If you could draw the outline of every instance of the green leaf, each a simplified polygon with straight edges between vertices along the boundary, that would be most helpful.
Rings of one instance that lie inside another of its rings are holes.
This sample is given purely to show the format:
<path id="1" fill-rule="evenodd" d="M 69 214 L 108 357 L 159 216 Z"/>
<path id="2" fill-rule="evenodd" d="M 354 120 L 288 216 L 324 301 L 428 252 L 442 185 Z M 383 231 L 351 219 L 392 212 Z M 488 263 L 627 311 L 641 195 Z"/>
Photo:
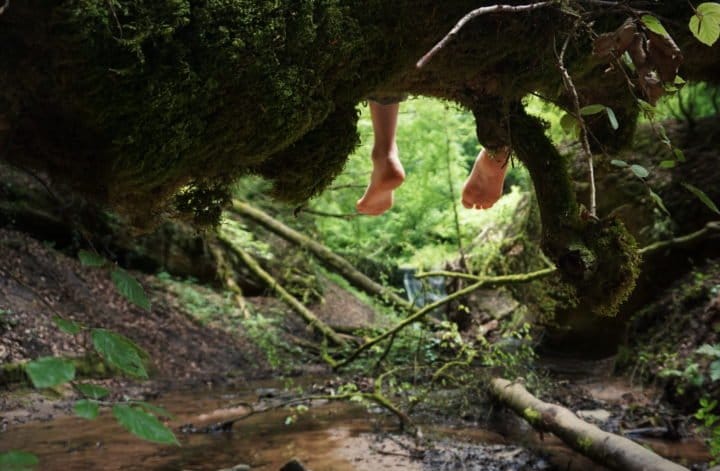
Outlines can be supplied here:
<path id="1" fill-rule="evenodd" d="M 577 119 L 572 115 L 567 113 L 562 116 L 560 120 L 560 124 L 562 128 L 566 133 L 576 135 L 579 133 L 579 123 Z"/>
<path id="2" fill-rule="evenodd" d="M 720 3 L 712 2 L 701 3 L 697 8 L 697 13 L 701 15 L 706 18 L 709 17 L 716 21 L 720 22 Z"/>
<path id="3" fill-rule="evenodd" d="M 91 334 L 93 344 L 98 353 L 111 365 L 132 376 L 143 378 L 148 377 L 141 355 L 146 355 L 138 346 L 129 339 L 119 334 L 103 329 L 94 329 Z"/>
<path id="4" fill-rule="evenodd" d="M 86 266 L 95 267 L 101 267 L 105 265 L 107 261 L 101 256 L 93 252 L 85 250 L 80 250 L 78 253 L 78 257 L 82 265 Z"/>
<path id="5" fill-rule="evenodd" d="M 157 416 L 172 419 L 175 417 L 164 408 L 142 401 L 132 401 L 132 404 L 140 407 L 146 411 L 146 412 L 151 413 Z"/>
<path id="6" fill-rule="evenodd" d="M 664 169 L 668 169 L 673 168 L 676 166 L 677 162 L 674 160 L 664 160 L 660 162 L 659 167 Z"/>
<path id="7" fill-rule="evenodd" d="M 99 407 L 97 402 L 91 400 L 83 399 L 76 402 L 74 408 L 75 413 L 80 417 L 90 420 L 94 419 L 98 416 L 99 412 Z"/>
<path id="8" fill-rule="evenodd" d="M 75 375 L 75 365 L 70 361 L 62 358 L 54 357 L 44 357 L 28 363 L 25 367 L 26 372 L 36 388 L 47 388 L 55 386 L 71 381 Z"/>
<path id="9" fill-rule="evenodd" d="M 719 358 L 720 358 L 720 345 L 715 345 L 715 346 L 708 344 L 704 344 L 695 351 L 698 354 Z"/>
<path id="10" fill-rule="evenodd" d="M 591 115 L 599 113 L 605 110 L 607 108 L 603 105 L 599 104 L 592 104 L 594 105 L 589 105 L 581 108 L 580 110 L 580 114 L 584 116 L 589 115 Z"/>
<path id="11" fill-rule="evenodd" d="M 651 15 L 642 15 L 641 20 L 646 27 L 651 31 L 657 34 L 664 36 L 669 36 L 669 34 L 660 21 L 655 17 Z"/>
<path id="12" fill-rule="evenodd" d="M 112 407 L 113 414 L 121 425 L 133 434 L 140 438 L 153 442 L 165 444 L 180 444 L 170 429 L 161 423 L 157 418 L 138 408 L 122 404 L 117 404 Z"/>
<path id="13" fill-rule="evenodd" d="M 76 384 L 75 387 L 78 391 L 86 397 L 92 399 L 98 400 L 103 398 L 109 395 L 109 391 L 103 387 L 88 383 L 84 383 L 80 384 Z"/>
<path id="14" fill-rule="evenodd" d="M 71 335 L 75 335 L 82 330 L 82 326 L 74 321 L 64 319 L 58 316 L 54 316 L 52 319 L 53 321 L 58 327 L 62 331 Z"/>
<path id="15" fill-rule="evenodd" d="M 696 187 L 688 183 L 682 183 L 683 186 L 691 192 L 707 206 L 710 210 L 719 215 L 720 215 L 720 211 L 717 206 L 703 191 Z"/>
<path id="16" fill-rule="evenodd" d="M 678 148 L 673 148 L 673 152 L 675 156 L 676 159 L 681 163 L 686 161 L 686 159 L 684 154 L 682 150 Z"/>
<path id="17" fill-rule="evenodd" d="M 716 360 L 710 364 L 709 371 L 711 381 L 716 381 L 720 380 L 720 360 Z"/>
<path id="18" fill-rule="evenodd" d="M 713 46 L 720 36 L 720 24 L 715 16 L 712 15 L 704 16 L 699 13 L 692 16 L 689 22 L 689 27 L 691 32 L 699 41 L 708 46 Z"/>
<path id="19" fill-rule="evenodd" d="M 616 116 L 614 112 L 611 108 L 607 107 L 606 107 L 605 111 L 606 111 L 609 120 L 612 128 L 614 129 L 612 130 L 616 130 L 619 128 L 619 124 Z"/>
<path id="20" fill-rule="evenodd" d="M 124 270 L 120 269 L 114 269 L 111 274 L 112 279 L 119 293 L 129 301 L 147 310 L 150 310 L 150 303 L 141 284 Z"/>
<path id="21" fill-rule="evenodd" d="M 11 450 L 6 452 L 0 453 L 0 471 L 23 471 L 32 469 L 39 464 L 39 460 L 36 455 L 28 452 L 17 450 Z"/>
<path id="22" fill-rule="evenodd" d="M 649 176 L 649 172 L 648 171 L 645 167 L 635 164 L 634 164 L 630 166 L 631 171 L 639 178 L 643 179 Z"/>
<path id="23" fill-rule="evenodd" d="M 609 163 L 617 167 L 623 168 L 628 167 L 628 163 L 622 160 L 614 159 Z"/>
<path id="24" fill-rule="evenodd" d="M 665 205 L 662 199 L 658 194 L 651 190 L 648 191 L 650 191 L 650 195 L 653 200 L 658 207 L 667 215 L 670 216 L 670 212 L 669 211 Z"/>

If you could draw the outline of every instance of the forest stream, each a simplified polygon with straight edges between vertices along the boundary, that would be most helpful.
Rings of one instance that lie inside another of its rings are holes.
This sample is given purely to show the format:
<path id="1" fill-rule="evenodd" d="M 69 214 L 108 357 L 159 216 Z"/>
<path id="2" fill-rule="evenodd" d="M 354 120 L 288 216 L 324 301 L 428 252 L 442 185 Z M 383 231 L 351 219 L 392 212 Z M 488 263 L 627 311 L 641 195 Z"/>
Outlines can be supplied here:
<path id="1" fill-rule="evenodd" d="M 234 424 L 231 431 L 204 432 L 206 426 L 246 414 L 250 404 L 264 408 L 292 397 L 294 393 L 283 390 L 281 383 L 264 381 L 249 384 L 247 388 L 235 391 L 214 389 L 169 392 L 152 402 L 174 414 L 168 425 L 175 429 L 193 433 L 177 433 L 181 446 L 158 445 L 135 438 L 122 429 L 107 411 L 93 423 L 72 416 L 38 419 L 22 425 L 10 426 L 3 436 L 3 446 L 31 451 L 40 458 L 44 470 L 106 469 L 211 470 L 227 469 L 277 470 L 295 458 L 314 471 L 345 471 L 365 469 L 432 470 L 533 470 L 556 469 L 591 471 L 604 469 L 571 450 L 550 434 L 541 437 L 524 423 L 508 413 L 495 412 L 490 419 L 503 433 L 469 425 L 458 427 L 440 423 L 421 425 L 425 439 L 417 441 L 397 432 L 397 427 L 391 418 L 372 409 L 348 402 L 315 402 L 306 413 L 295 415 L 286 407 L 252 415 Z M 705 463 L 709 458 L 706 448 L 698 440 L 674 441 L 655 439 L 642 442 L 673 461 L 689 465 Z M 610 394 L 628 394 L 618 386 Z M 598 394 L 608 393 L 609 388 L 597 389 Z M 543 453 L 530 450 L 538 450 L 541 442 Z M 528 449 L 516 444 L 525 443 Z"/>

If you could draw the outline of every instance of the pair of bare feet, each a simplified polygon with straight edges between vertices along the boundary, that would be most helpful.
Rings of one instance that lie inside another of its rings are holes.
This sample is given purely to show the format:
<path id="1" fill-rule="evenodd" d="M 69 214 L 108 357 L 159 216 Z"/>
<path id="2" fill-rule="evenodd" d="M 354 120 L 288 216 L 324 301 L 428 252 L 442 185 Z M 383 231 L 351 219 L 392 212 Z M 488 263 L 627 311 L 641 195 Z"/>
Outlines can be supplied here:
<path id="1" fill-rule="evenodd" d="M 379 215 L 391 208 L 393 204 L 394 190 L 403 183 L 405 176 L 403 167 L 399 159 L 397 147 L 394 143 L 384 152 L 374 147 L 372 155 L 373 169 L 370 182 L 363 196 L 356 204 L 357 211 L 362 214 L 371 215 Z M 461 202 L 465 208 L 487 209 L 493 206 L 501 196 L 506 169 L 506 162 L 510 149 L 504 149 L 493 154 L 485 150 L 480 152 L 464 185 L 461 198 Z"/>

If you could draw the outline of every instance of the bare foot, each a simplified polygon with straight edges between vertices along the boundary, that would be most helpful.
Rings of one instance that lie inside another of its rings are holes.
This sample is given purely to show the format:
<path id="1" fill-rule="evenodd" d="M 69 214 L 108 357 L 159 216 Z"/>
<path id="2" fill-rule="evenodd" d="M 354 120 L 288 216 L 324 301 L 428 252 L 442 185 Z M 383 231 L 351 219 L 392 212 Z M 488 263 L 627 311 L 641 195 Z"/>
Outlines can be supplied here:
<path id="1" fill-rule="evenodd" d="M 387 154 L 379 152 L 374 149 L 372 154 L 373 168 L 370 183 L 361 199 L 356 203 L 357 212 L 368 215 L 380 215 L 392 207 L 393 203 L 393 190 L 400 186 L 403 182 L 405 177 L 405 172 L 399 159 L 397 146 L 393 145 L 392 149 Z"/>
<path id="2" fill-rule="evenodd" d="M 506 171 L 506 162 L 510 149 L 506 148 L 498 151 L 492 156 L 487 150 L 483 149 L 476 160 L 462 191 L 462 203 L 465 208 L 489 209 L 495 204 L 502 194 L 503 184 Z"/>

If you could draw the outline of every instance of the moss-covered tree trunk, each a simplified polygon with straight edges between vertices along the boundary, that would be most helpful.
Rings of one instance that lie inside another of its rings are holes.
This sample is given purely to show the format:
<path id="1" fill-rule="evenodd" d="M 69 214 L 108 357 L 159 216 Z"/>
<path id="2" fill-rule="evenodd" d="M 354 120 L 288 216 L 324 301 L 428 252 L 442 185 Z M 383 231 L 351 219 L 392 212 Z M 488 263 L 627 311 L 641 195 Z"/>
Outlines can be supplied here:
<path id="1" fill-rule="evenodd" d="M 578 312 L 612 314 L 634 285 L 637 257 L 632 239 L 617 221 L 585 218 L 571 190 L 566 164 L 544 134 L 541 123 L 523 112 L 520 99 L 534 91 L 561 103 L 570 103 L 558 69 L 558 49 L 570 37 L 564 62 L 576 84 L 581 105 L 601 103 L 612 107 L 620 120 L 620 129 L 614 134 L 605 121 L 591 123 L 593 134 L 607 141 L 623 141 L 634 127 L 637 87 L 628 87 L 626 72 L 592 57 L 590 26 L 598 33 L 616 30 L 631 13 L 626 5 L 647 9 L 647 1 L 630 1 L 616 8 L 578 0 L 555 2 L 531 12 L 486 14 L 470 22 L 428 65 L 418 70 L 414 63 L 468 11 L 495 2 L 463 0 L 400 0 L 302 0 L 287 2 L 244 0 L 30 0 L 14 3 L 0 18 L 0 138 L 5 159 L 44 170 L 125 215 L 137 226 L 152 224 L 163 214 L 190 217 L 199 223 L 216 221 L 227 198 L 229 184 L 243 174 L 258 173 L 274 181 L 276 194 L 287 201 L 301 201 L 321 191 L 339 171 L 356 142 L 356 105 L 366 97 L 408 93 L 450 99 L 474 111 L 481 143 L 491 148 L 511 144 L 531 172 L 540 203 L 545 249 L 558 264 L 562 277 L 557 289 L 567 292 Z M 718 46 L 701 54 L 691 47 L 686 48 L 685 78 L 718 78 Z M 665 23 L 684 48 L 691 9 L 683 2 L 663 2 L 655 8 L 659 17 L 683 19 Z"/>

